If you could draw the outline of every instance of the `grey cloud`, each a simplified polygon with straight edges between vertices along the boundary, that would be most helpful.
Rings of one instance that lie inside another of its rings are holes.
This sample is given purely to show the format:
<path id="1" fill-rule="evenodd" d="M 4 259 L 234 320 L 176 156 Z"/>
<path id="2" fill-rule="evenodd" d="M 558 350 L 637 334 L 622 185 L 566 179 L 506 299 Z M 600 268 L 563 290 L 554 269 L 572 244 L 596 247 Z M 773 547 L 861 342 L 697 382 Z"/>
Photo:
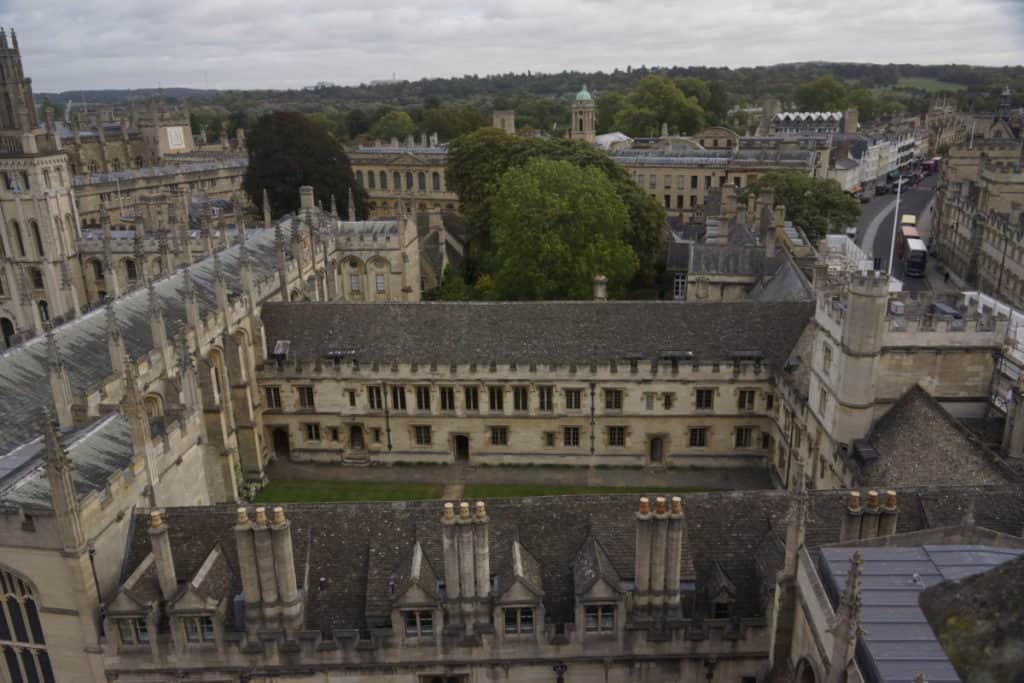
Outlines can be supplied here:
<path id="1" fill-rule="evenodd" d="M 784 0 L 713 2 L 700 0 L 452 0 L 443 4 L 433 0 L 213 0 L 161 4 L 143 0 L 5 0 L 0 9 L 0 23 L 17 28 L 26 68 L 38 91 L 171 85 L 226 87 L 295 87 L 323 80 L 349 84 L 397 75 L 402 78 L 507 72 L 611 69 L 628 65 L 752 65 L 811 60 L 938 63 L 1017 64 L 1024 62 L 1024 9 L 1018 0 Z"/>

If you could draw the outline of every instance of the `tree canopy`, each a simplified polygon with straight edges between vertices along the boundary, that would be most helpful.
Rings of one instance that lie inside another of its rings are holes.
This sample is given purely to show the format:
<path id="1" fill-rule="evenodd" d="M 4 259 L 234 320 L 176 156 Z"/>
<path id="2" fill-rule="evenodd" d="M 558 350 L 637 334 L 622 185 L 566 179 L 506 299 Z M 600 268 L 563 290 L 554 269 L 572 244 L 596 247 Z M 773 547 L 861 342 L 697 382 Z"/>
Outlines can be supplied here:
<path id="1" fill-rule="evenodd" d="M 326 203 L 332 194 L 336 199 L 340 212 L 344 215 L 347 211 L 348 190 L 352 189 L 356 204 L 356 216 L 362 218 L 367 216 L 366 192 L 355 182 L 349 158 L 340 144 L 326 129 L 299 113 L 279 112 L 262 116 L 250 131 L 247 138 L 249 162 L 243 181 L 243 189 L 257 207 L 261 204 L 263 190 L 267 191 L 273 215 L 277 217 L 299 209 L 299 186 L 311 185 L 317 197 Z"/>
<path id="2" fill-rule="evenodd" d="M 609 296 L 622 296 L 638 265 L 637 257 L 624 239 L 628 218 L 628 212 L 613 183 L 599 168 L 579 166 L 568 161 L 532 158 L 523 165 L 510 168 L 499 179 L 493 202 L 494 292 L 501 299 L 586 299 L 592 296 L 593 278 L 598 275 L 607 276 Z"/>
<path id="3" fill-rule="evenodd" d="M 493 199 L 500 179 L 511 168 L 523 165 L 532 158 L 563 160 L 584 168 L 593 167 L 600 171 L 612 185 L 627 211 L 624 239 L 632 248 L 639 262 L 638 276 L 648 281 L 654 278 L 655 263 L 660 253 L 665 234 L 665 214 L 663 209 L 633 181 L 623 169 L 602 151 L 582 142 L 560 139 L 510 136 L 495 128 L 484 128 L 452 141 L 449 147 L 447 177 L 449 187 L 458 193 L 467 226 L 467 275 L 473 278 L 489 270 L 488 257 L 492 252 Z"/>
<path id="4" fill-rule="evenodd" d="M 799 111 L 839 111 L 845 108 L 847 103 L 845 86 L 830 75 L 797 85 L 792 96 Z"/>
<path id="5" fill-rule="evenodd" d="M 629 94 L 626 99 L 626 104 L 620 108 L 615 118 L 615 127 L 629 136 L 650 136 L 658 134 L 663 123 L 668 125 L 670 132 L 692 134 L 699 132 L 705 125 L 704 112 L 696 98 L 686 95 L 669 77 L 650 75 L 644 77 Z"/>
<path id="6" fill-rule="evenodd" d="M 403 111 L 396 111 L 385 113 L 370 129 L 369 133 L 370 137 L 385 140 L 396 138 L 400 141 L 404 141 L 407 137 L 415 134 L 416 126 L 410 115 Z"/>
<path id="7" fill-rule="evenodd" d="M 769 189 L 773 191 L 775 204 L 786 206 L 786 218 L 804 230 L 811 242 L 816 242 L 830 232 L 839 232 L 845 227 L 856 223 L 860 216 L 860 204 L 843 190 L 835 179 L 816 179 L 799 172 L 775 172 L 763 175 L 748 187 L 747 192 L 757 195 Z"/>

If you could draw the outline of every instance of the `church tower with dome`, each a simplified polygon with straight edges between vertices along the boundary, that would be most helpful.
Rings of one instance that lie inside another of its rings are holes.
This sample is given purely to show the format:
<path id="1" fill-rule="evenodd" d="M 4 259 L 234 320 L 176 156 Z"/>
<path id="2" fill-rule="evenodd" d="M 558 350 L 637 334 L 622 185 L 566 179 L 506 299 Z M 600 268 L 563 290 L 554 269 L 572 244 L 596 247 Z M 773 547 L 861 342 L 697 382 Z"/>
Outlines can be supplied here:
<path id="1" fill-rule="evenodd" d="M 593 143 L 595 139 L 596 119 L 596 109 L 594 99 L 585 84 L 582 89 L 576 94 L 572 107 L 572 125 L 570 135 L 571 139 Z"/>

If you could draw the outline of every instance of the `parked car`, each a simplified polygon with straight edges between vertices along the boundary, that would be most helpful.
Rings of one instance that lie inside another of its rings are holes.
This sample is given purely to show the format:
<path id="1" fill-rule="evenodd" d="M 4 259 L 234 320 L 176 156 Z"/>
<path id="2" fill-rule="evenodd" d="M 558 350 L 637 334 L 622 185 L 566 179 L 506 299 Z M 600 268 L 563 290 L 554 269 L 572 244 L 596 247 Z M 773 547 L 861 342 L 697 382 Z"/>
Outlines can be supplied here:
<path id="1" fill-rule="evenodd" d="M 876 187 L 875 192 L 876 196 L 879 195 L 886 195 L 889 191 L 889 187 L 886 185 L 880 185 Z"/>

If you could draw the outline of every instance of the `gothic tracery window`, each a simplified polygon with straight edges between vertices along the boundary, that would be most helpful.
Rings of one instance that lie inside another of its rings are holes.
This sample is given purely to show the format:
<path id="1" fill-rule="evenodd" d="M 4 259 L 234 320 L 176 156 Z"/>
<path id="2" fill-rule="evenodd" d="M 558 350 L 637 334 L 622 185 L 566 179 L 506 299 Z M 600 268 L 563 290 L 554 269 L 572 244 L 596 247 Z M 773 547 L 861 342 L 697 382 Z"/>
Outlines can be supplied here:
<path id="1" fill-rule="evenodd" d="M 16 683 L 35 681 L 50 683 L 55 681 L 47 652 L 34 588 L 26 581 L 9 571 L 0 570 L 0 614 L 0 648 L 2 655 L 0 678 Z"/>

